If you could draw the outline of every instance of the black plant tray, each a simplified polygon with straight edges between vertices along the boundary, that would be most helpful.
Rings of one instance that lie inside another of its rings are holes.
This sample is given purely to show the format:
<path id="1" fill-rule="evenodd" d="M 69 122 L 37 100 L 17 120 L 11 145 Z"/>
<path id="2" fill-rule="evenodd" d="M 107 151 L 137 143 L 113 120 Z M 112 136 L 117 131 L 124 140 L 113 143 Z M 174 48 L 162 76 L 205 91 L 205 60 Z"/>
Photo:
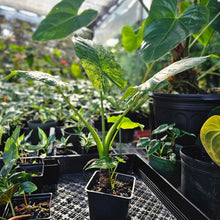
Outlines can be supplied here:
<path id="1" fill-rule="evenodd" d="M 147 220 L 166 219 L 172 220 L 173 219 L 184 220 L 200 219 L 198 220 L 209 219 L 201 211 L 188 200 L 176 189 L 154 171 L 139 155 L 133 154 L 126 154 L 127 159 L 127 163 L 121 165 L 118 169 L 119 172 L 135 175 L 136 177 L 136 183 L 134 192 L 134 196 L 129 207 L 129 219 L 138 219 L 142 220 L 147 219 Z M 57 156 L 60 162 L 60 169 L 61 175 L 55 191 L 54 190 L 51 207 L 51 219 L 57 220 L 72 219 L 76 220 L 78 219 L 82 220 L 89 219 L 88 199 L 85 191 L 85 187 L 93 172 L 91 171 L 84 171 L 83 168 L 88 161 L 94 157 L 94 155 L 76 155 L 74 156 Z"/>

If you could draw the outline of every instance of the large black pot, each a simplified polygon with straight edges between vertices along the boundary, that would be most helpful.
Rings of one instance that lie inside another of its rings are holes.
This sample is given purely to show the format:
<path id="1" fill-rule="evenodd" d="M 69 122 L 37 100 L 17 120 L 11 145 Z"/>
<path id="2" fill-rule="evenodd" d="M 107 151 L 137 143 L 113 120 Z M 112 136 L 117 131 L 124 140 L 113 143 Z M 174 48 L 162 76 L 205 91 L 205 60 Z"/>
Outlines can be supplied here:
<path id="1" fill-rule="evenodd" d="M 99 176 L 99 171 L 96 171 L 92 177 L 91 178 L 86 187 L 86 189 L 88 196 L 89 205 L 90 219 L 93 220 L 113 220 L 111 219 L 118 220 L 126 220 L 128 216 L 128 209 L 131 198 L 132 199 L 134 191 L 135 181 L 135 177 L 130 175 L 121 174 L 119 173 L 117 178 L 121 180 L 124 180 L 129 179 L 133 184 L 131 195 L 131 196 L 127 197 L 123 196 L 114 195 L 106 193 L 94 191 L 92 190 L 92 186 L 97 183 L 96 182 Z"/>
<path id="2" fill-rule="evenodd" d="M 220 167 L 214 164 L 208 156 L 203 152 L 199 149 L 194 146 L 187 146 L 182 148 L 180 153 L 181 155 L 181 181 L 182 191 L 184 195 L 206 214 L 212 219 L 219 220 L 220 218 Z"/>
<path id="3" fill-rule="evenodd" d="M 166 123 L 168 124 L 175 123 L 177 128 L 196 134 L 194 135 L 199 136 L 199 134 L 201 127 L 207 118 L 207 116 L 211 109 L 220 105 L 220 95 L 218 94 L 173 94 L 157 93 L 153 93 L 149 96 L 152 98 L 150 105 L 151 129 L 154 129 L 160 125 Z M 189 136 L 185 135 L 176 142 L 182 145 L 186 145 L 195 144 L 196 138 Z"/>

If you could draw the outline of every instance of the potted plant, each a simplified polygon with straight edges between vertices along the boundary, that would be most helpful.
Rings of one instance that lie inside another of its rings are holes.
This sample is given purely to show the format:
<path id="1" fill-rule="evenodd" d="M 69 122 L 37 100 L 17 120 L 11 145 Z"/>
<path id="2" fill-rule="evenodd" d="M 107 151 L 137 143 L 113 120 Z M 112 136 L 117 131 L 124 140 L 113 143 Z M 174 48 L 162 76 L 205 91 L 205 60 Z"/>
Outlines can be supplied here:
<path id="1" fill-rule="evenodd" d="M 150 66 L 143 80 L 144 82 L 152 72 L 153 67 L 161 61 L 169 51 L 172 57 L 171 62 L 175 62 L 184 58 L 194 55 L 193 51 L 195 47 L 196 42 L 202 43 L 204 47 L 201 53 L 203 55 L 214 34 L 214 31 L 219 32 L 218 26 L 220 19 L 219 9 L 220 5 L 217 0 L 201 1 L 195 1 L 192 3 L 184 1 L 167 1 L 153 0 L 149 12 L 148 16 L 140 28 L 136 35 L 130 26 L 125 26 L 122 30 L 122 42 L 126 50 L 130 52 L 137 49 L 141 46 L 140 51 L 145 62 Z M 193 68 L 186 71 L 183 71 L 175 76 L 169 77 L 166 83 L 168 84 L 167 89 L 163 89 L 151 94 L 152 99 L 150 109 L 152 121 L 151 125 L 152 130 L 158 126 L 165 123 L 175 123 L 177 127 L 184 130 L 199 136 L 199 131 L 209 112 L 212 108 L 218 106 L 220 99 L 220 94 L 206 94 L 207 90 L 201 89 L 198 82 L 199 68 Z M 182 138 L 176 142 L 183 144 L 190 144 L 195 142 L 196 138 L 192 137 Z M 206 71 L 211 72 L 211 69 Z"/>
<path id="2" fill-rule="evenodd" d="M 14 75 L 18 75 L 30 79 L 39 80 L 55 87 L 70 107 L 91 133 L 98 149 L 99 159 L 95 159 L 87 169 L 92 168 L 96 168 L 100 169 L 100 173 L 94 176 L 99 175 L 99 187 L 112 190 L 112 189 L 116 184 L 118 175 L 119 180 L 126 179 L 133 184 L 135 183 L 135 177 L 123 177 L 119 174 L 116 174 L 115 170 L 119 162 L 125 162 L 119 158 L 114 159 L 109 153 L 110 148 L 115 136 L 120 128 L 126 121 L 125 115 L 136 105 L 142 101 L 142 98 L 148 96 L 149 92 L 153 90 L 159 83 L 163 81 L 169 76 L 174 75 L 182 71 L 204 62 L 209 57 L 193 58 L 179 61 L 166 68 L 158 73 L 152 78 L 140 85 L 132 88 L 128 88 L 125 93 L 123 99 L 128 101 L 122 114 L 117 118 L 116 122 L 112 125 L 107 134 L 105 132 L 104 114 L 103 105 L 103 94 L 107 92 L 111 87 L 112 83 L 124 90 L 127 82 L 124 80 L 122 70 L 115 60 L 112 54 L 103 47 L 99 45 L 95 45 L 92 41 L 86 40 L 80 37 L 73 37 L 74 47 L 76 53 L 80 60 L 82 65 L 85 70 L 95 89 L 99 92 L 100 96 L 102 124 L 102 139 L 96 131 L 72 104 L 61 88 L 69 85 L 61 81 L 57 76 L 55 77 L 49 74 L 36 71 L 13 71 L 8 78 Z M 73 28 L 69 29 L 70 26 L 66 27 L 66 20 L 70 21 L 72 16 L 76 17 L 76 13 L 81 5 L 75 5 L 71 0 L 64 0 L 54 7 L 46 18 L 42 22 L 33 36 L 33 39 L 44 41 L 54 39 L 59 39 L 67 36 L 75 29 Z M 105 214 L 96 212 L 97 216 L 105 216 L 105 220 L 111 214 L 116 215 L 115 210 L 104 211 L 111 207 L 106 207 L 102 210 Z M 70 13 L 68 19 L 66 16 L 63 21 L 62 13 L 71 8 L 76 9 Z M 127 213 L 123 212 L 124 213 L 117 213 L 117 216 L 122 215 L 124 216 L 119 219 L 126 219 Z M 123 199 L 124 197 L 109 195 L 112 197 Z M 82 23 L 78 22 L 71 25 L 74 27 Z M 133 186 L 129 184 L 132 193 Z M 129 200 L 133 195 L 128 195 Z M 55 26 L 59 23 L 59 27 Z M 130 202 L 126 202 L 127 206 Z M 51 19 L 56 19 L 51 22 Z M 91 192 L 90 185 L 89 185 L 89 189 Z"/>
<path id="3" fill-rule="evenodd" d="M 31 205 L 27 203 L 27 198 L 31 196 L 30 195 L 26 196 L 26 193 L 31 193 L 35 191 L 36 191 L 37 187 L 31 181 L 31 175 L 22 171 L 18 172 L 18 166 L 15 167 L 16 159 L 14 159 L 8 162 L 9 163 L 4 164 L 0 171 L 0 206 L 7 204 L 7 205 L 3 214 L 3 217 L 9 219 L 13 218 L 13 217 L 17 216 L 18 220 L 20 218 L 25 218 L 29 217 L 30 219 L 34 219 L 30 217 L 32 216 L 34 212 L 39 214 L 39 206 L 35 205 Z M 19 203 L 14 204 L 18 197 L 14 195 L 16 195 L 17 194 L 23 194 L 23 196 L 20 196 L 20 201 L 23 205 L 23 214 L 19 213 L 18 209 Z M 34 213 L 35 217 L 39 217 L 40 216 L 35 214 Z M 43 211 L 43 206 L 42 209 Z"/>
<path id="4" fill-rule="evenodd" d="M 180 150 L 181 155 L 182 177 L 181 181 L 182 189 L 183 194 L 199 208 L 204 211 L 209 218 L 214 219 L 219 219 L 220 213 L 219 209 L 220 199 L 220 153 L 219 143 L 220 131 L 220 115 L 213 115 L 206 120 L 201 129 L 200 133 L 200 137 L 201 141 L 206 153 L 197 147 L 193 146 L 186 146 Z"/>
<path id="5" fill-rule="evenodd" d="M 179 187 L 181 182 L 181 168 L 180 153 L 181 145 L 176 144 L 176 139 L 182 136 L 186 135 L 190 136 L 194 134 L 192 134 L 179 129 L 175 127 L 175 124 L 167 125 L 169 124 L 163 124 L 158 127 L 152 131 L 153 138 L 156 134 L 158 136 L 154 139 L 146 138 L 141 138 L 137 144 L 137 147 L 145 147 L 147 152 L 147 156 L 149 160 L 149 164 L 159 173 L 164 177 L 171 183 L 176 187 Z"/>

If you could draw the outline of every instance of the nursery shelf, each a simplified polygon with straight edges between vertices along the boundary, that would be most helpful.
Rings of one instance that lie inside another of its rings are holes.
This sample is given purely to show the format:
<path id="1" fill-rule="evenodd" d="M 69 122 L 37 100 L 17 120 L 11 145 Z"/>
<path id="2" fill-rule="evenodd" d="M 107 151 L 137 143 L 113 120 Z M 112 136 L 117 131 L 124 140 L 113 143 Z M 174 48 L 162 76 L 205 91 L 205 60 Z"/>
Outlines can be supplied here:
<path id="1" fill-rule="evenodd" d="M 164 179 L 159 176 L 138 154 L 127 154 L 127 163 L 119 168 L 119 172 L 131 174 L 136 176 L 136 181 L 134 197 L 132 199 L 129 208 L 129 219 L 141 219 L 139 220 L 150 219 L 154 220 L 158 219 L 171 220 L 176 219 L 180 220 L 184 219 L 201 219 L 199 220 L 208 219 L 200 210 L 191 203 L 177 190 Z M 61 168 L 60 166 L 61 175 L 53 195 L 51 207 L 51 215 L 53 220 L 68 220 L 66 219 L 80 220 L 89 219 L 89 213 L 87 197 L 85 190 L 85 187 L 93 172 L 82 171 L 82 168 L 88 160 L 94 157 L 94 155 L 86 155 L 84 156 L 76 156 L 56 157 L 60 160 Z"/>

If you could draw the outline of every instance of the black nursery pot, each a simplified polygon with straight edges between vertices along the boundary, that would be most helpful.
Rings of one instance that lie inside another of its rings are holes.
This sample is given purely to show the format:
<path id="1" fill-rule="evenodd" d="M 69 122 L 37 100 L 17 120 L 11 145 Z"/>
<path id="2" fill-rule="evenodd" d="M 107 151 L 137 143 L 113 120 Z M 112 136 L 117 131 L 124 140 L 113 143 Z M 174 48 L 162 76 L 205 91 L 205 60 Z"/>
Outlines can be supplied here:
<path id="1" fill-rule="evenodd" d="M 133 196 L 135 184 L 135 177 L 133 176 L 122 174 L 119 173 L 117 178 L 123 181 L 124 180 L 128 179 L 133 182 L 131 196 L 129 197 L 119 196 L 101 192 L 94 191 L 93 192 L 92 187 L 96 182 L 99 177 L 99 171 L 95 171 L 95 172 L 89 181 L 85 189 L 87 191 L 88 197 L 89 207 L 90 219 L 93 220 L 125 220 L 128 218 L 128 212 L 129 204 Z"/>
<path id="2" fill-rule="evenodd" d="M 37 206 L 38 203 L 42 202 L 48 202 L 49 205 L 50 206 L 45 208 L 51 210 L 50 209 L 51 200 L 52 196 L 52 193 L 42 193 L 40 194 L 34 194 L 26 195 L 26 197 L 28 205 L 32 205 L 34 204 Z M 25 219 L 32 219 L 36 220 L 37 219 L 42 220 L 46 220 L 51 219 L 51 215 L 50 211 L 42 212 L 42 209 L 38 209 L 37 211 L 31 213 L 31 217 Z M 22 195 L 18 195 L 20 196 L 14 196 L 12 199 L 12 201 L 13 207 L 17 206 L 20 204 L 24 204 L 24 196 Z M 7 204 L 4 211 L 3 216 L 4 218 L 8 219 L 12 217 L 11 210 L 9 204 Z M 17 214 L 18 216 L 22 214 Z M 44 216 L 45 213 L 47 214 Z M 24 214 L 29 214 L 27 213 L 26 213 Z M 42 214 L 43 212 L 44 214 L 43 213 L 43 217 Z M 23 219 L 25 218 L 21 218 Z"/>
<path id="3" fill-rule="evenodd" d="M 49 158 L 51 159 L 46 158 L 45 160 L 44 158 L 44 171 L 43 180 L 43 184 L 51 185 L 52 184 L 57 184 L 60 176 L 60 163 L 59 159 L 55 158 Z"/>
<path id="4" fill-rule="evenodd" d="M 209 217 L 214 220 L 219 220 L 220 218 L 220 167 L 214 164 L 208 156 L 198 148 L 194 146 L 186 146 L 181 149 L 181 160 L 182 160 L 181 164 L 182 168 L 181 181 L 182 190 L 183 194 Z"/>

